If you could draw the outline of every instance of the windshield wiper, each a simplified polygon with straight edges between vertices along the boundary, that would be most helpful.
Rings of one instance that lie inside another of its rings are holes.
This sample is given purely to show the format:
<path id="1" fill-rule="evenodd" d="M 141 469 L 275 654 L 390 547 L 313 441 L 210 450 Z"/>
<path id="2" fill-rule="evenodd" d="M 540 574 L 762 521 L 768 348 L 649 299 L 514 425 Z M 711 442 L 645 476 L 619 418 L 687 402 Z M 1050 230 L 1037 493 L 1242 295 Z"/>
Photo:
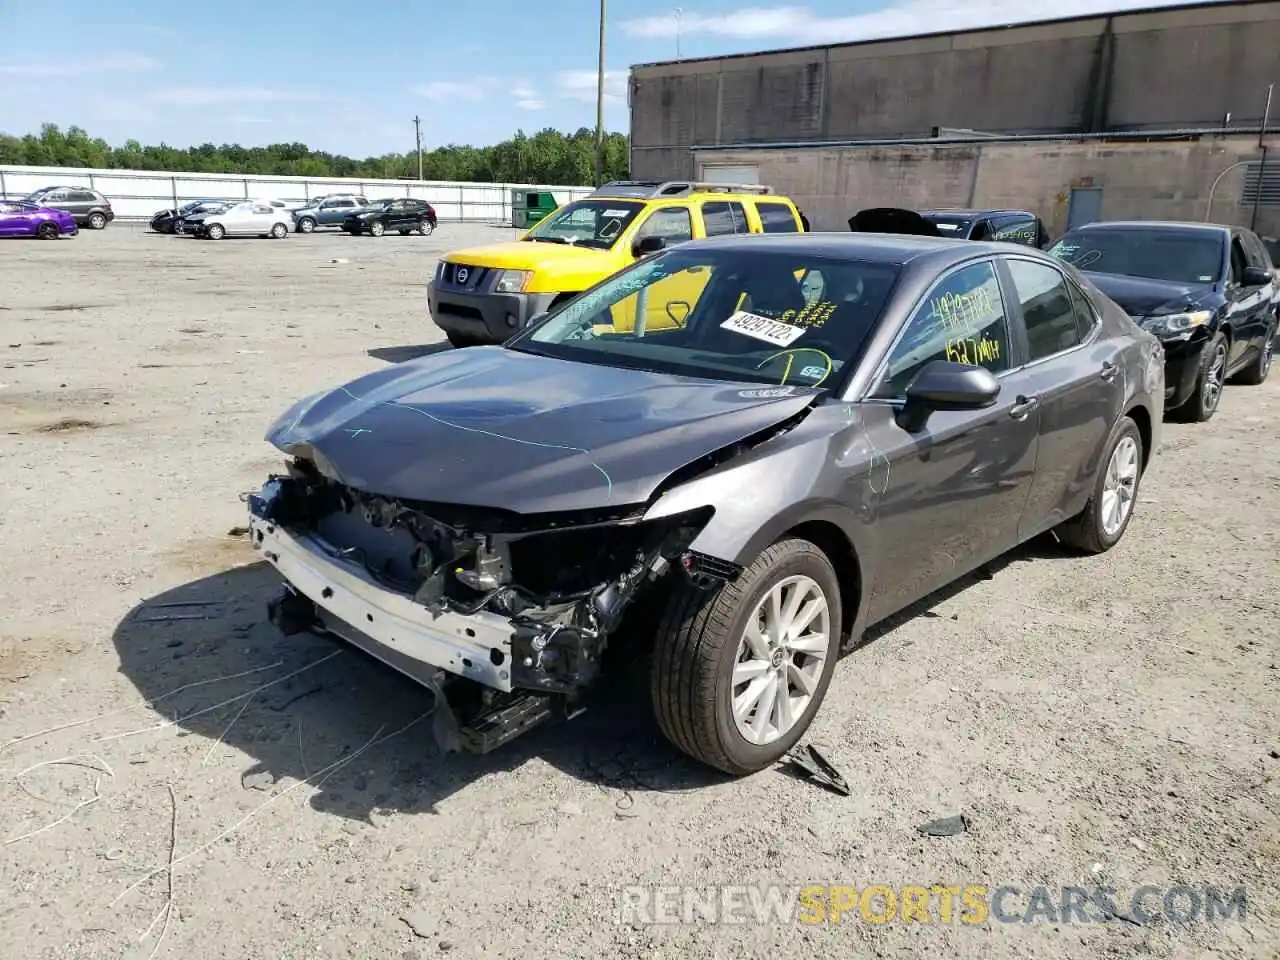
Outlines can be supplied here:
<path id="1" fill-rule="evenodd" d="M 563 244 L 567 244 L 568 241 L 559 237 L 539 237 L 529 236 L 522 239 L 527 241 L 536 242 L 543 242 Z"/>

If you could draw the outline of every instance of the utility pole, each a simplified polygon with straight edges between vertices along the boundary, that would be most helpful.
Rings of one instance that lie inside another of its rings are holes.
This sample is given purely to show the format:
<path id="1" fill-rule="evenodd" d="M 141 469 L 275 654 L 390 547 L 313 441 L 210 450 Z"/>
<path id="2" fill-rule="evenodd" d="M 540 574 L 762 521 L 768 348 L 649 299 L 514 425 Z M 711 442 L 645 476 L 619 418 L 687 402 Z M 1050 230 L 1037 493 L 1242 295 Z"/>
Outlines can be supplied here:
<path id="1" fill-rule="evenodd" d="M 414 118 L 416 147 L 418 164 L 418 178 L 421 182 L 424 178 L 423 173 L 423 161 L 420 117 L 416 116 Z"/>
<path id="2" fill-rule="evenodd" d="M 675 24 L 675 34 L 676 56 L 677 61 L 681 58 L 681 47 L 680 43 L 681 37 L 681 26 L 682 8 L 678 7 L 674 10 Z"/>
<path id="3" fill-rule="evenodd" d="M 596 130 L 595 185 L 598 187 L 603 185 L 604 123 L 605 44 L 606 0 L 600 0 L 598 52 Z"/>

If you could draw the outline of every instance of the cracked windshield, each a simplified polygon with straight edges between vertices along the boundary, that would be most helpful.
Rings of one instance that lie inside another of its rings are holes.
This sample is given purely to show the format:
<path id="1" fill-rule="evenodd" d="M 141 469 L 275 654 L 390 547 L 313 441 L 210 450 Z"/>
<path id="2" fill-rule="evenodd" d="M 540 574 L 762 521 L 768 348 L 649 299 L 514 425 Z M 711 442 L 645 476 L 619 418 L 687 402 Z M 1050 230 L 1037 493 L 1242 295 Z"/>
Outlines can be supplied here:
<path id="1" fill-rule="evenodd" d="M 809 255 L 754 252 L 672 250 L 623 273 L 570 304 L 512 344 L 513 349 L 586 362 L 718 379 L 833 389 L 848 365 L 855 362 L 880 316 L 898 271 L 894 266 L 847 260 L 835 261 Z"/>

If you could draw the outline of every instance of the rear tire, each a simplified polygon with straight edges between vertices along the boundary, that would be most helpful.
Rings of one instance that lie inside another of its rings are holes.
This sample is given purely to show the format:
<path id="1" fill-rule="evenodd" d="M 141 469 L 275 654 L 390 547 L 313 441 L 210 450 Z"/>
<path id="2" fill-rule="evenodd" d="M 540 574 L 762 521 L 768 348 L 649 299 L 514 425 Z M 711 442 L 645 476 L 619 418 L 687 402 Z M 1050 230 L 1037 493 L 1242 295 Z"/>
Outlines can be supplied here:
<path id="1" fill-rule="evenodd" d="M 1260 354 L 1235 379 L 1239 384 L 1254 386 L 1260 385 L 1265 382 L 1269 374 L 1273 358 L 1274 342 L 1277 332 L 1275 325 L 1268 329 Z"/>
<path id="2" fill-rule="evenodd" d="M 1108 440 L 1090 500 L 1080 514 L 1056 528 L 1055 532 L 1061 542 L 1070 547 L 1089 554 L 1098 554 L 1108 551 L 1118 543 L 1126 531 L 1136 506 L 1143 469 L 1143 443 L 1141 433 L 1133 419 L 1124 415 L 1114 426 Z"/>
<path id="3" fill-rule="evenodd" d="M 289 233 L 289 231 L 286 225 L 282 223 L 275 223 L 271 229 L 269 236 L 274 239 L 283 239 L 287 237 Z"/>
<path id="4" fill-rule="evenodd" d="M 655 640 L 651 669 L 651 696 L 658 724 L 666 737 L 683 753 L 735 777 L 760 771 L 782 758 L 806 732 L 822 703 L 838 658 L 842 625 L 841 595 L 838 578 L 828 558 L 813 542 L 789 538 L 767 547 L 737 580 L 711 592 L 680 585 L 669 602 Z M 761 627 L 762 610 L 769 610 L 773 593 L 779 592 L 777 624 L 793 623 L 812 607 L 820 612 L 794 630 Z"/>
<path id="5" fill-rule="evenodd" d="M 36 236 L 42 240 L 55 240 L 59 238 L 60 232 L 56 224 L 49 222 L 44 222 L 38 226 Z"/>
<path id="6" fill-rule="evenodd" d="M 423 219 L 418 226 L 418 232 L 423 236 L 430 236 L 434 231 L 434 226 L 430 221 Z"/>
<path id="7" fill-rule="evenodd" d="M 98 212 L 93 212 L 88 219 L 88 226 L 94 230 L 103 230 L 107 224 L 107 219 L 104 213 Z"/>

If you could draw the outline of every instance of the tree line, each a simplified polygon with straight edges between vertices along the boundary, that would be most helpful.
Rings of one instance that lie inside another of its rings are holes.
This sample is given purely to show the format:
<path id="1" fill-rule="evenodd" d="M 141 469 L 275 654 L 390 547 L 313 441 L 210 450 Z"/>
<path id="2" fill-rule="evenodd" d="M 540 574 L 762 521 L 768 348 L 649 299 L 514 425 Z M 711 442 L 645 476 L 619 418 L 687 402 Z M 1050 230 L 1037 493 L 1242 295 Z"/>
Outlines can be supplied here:
<path id="1" fill-rule="evenodd" d="M 360 159 L 312 149 L 301 143 L 284 143 L 258 147 L 208 143 L 186 148 L 142 144 L 133 139 L 115 147 L 74 125 L 64 131 L 54 124 L 43 124 L 40 133 L 21 136 L 0 133 L 0 165 L 56 166 L 282 176 L 416 179 L 419 173 L 417 152 L 384 154 Z M 585 127 L 569 134 L 548 128 L 528 136 L 522 130 L 510 139 L 490 146 L 449 145 L 422 152 L 424 180 L 592 185 L 595 175 L 595 132 Z M 622 133 L 608 133 L 604 146 L 604 180 L 626 179 L 629 165 L 628 137 Z"/>

